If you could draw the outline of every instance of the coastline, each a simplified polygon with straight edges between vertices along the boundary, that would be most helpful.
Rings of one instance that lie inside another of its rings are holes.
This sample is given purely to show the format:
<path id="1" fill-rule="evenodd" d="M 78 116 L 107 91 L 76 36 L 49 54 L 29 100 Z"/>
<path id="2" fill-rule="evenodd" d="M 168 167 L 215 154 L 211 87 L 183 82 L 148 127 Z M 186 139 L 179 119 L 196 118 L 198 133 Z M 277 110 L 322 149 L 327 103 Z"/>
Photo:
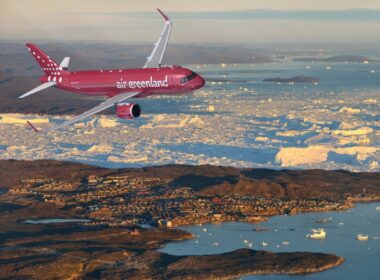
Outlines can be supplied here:
<path id="1" fill-rule="evenodd" d="M 268 216 L 260 217 L 260 221 L 255 222 L 251 222 L 243 219 L 244 220 L 239 220 L 217 221 L 209 221 L 202 223 L 193 223 L 177 225 L 170 228 L 173 229 L 179 229 L 184 231 L 191 235 L 191 237 L 185 238 L 181 238 L 174 240 L 173 238 L 173 242 L 186 240 L 195 238 L 196 236 L 193 234 L 185 230 L 181 229 L 181 227 L 192 226 L 197 226 L 197 225 L 201 226 L 209 224 L 213 225 L 226 223 L 231 222 L 247 223 L 253 225 L 257 225 L 263 222 L 265 222 L 272 218 L 276 216 L 286 215 L 288 214 L 276 214 Z M 357 203 L 358 204 L 362 203 L 365 204 L 369 204 L 373 203 L 380 202 L 380 197 L 376 198 L 373 198 L 369 200 L 367 199 L 361 200 L 359 199 L 354 202 L 353 200 L 350 200 L 351 203 L 344 208 L 336 209 L 330 209 L 316 210 L 314 211 L 298 212 L 290 215 L 293 216 L 300 214 L 314 213 L 325 212 L 332 212 L 347 211 L 347 210 L 355 208 Z M 162 244 L 161 248 L 162 248 L 167 244 Z"/>
<path id="2" fill-rule="evenodd" d="M 4 241 L 0 244 L 9 250 L 1 251 L 0 259 L 21 259 L 30 255 L 28 270 L 17 270 L 18 265 L 5 262 L 0 265 L 3 275 L 35 275 L 42 276 L 37 272 L 41 260 L 49 263 L 51 278 L 63 278 L 75 274 L 90 277 L 94 275 L 110 280 L 114 274 L 127 279 L 151 278 L 174 279 L 187 278 L 228 279 L 257 274 L 295 273 L 300 274 L 317 272 L 335 267 L 343 263 L 343 258 L 332 254 L 299 252 L 281 253 L 240 249 L 224 254 L 197 256 L 174 256 L 157 251 L 163 244 L 195 238 L 191 233 L 175 228 L 176 217 L 181 221 L 192 221 L 191 225 L 208 222 L 242 221 L 257 224 L 276 215 L 346 210 L 355 206 L 355 201 L 379 201 L 380 193 L 376 186 L 379 174 L 353 174 L 346 172 L 313 170 L 297 171 L 280 171 L 209 166 L 164 166 L 136 169 L 112 170 L 74 163 L 50 161 L 24 162 L 2 160 L 0 164 L 7 175 L 2 182 L 8 182 L 6 190 L 0 196 L 0 202 L 4 204 L 0 209 L 3 214 L 0 220 L 0 233 Z M 20 222 L 28 219 L 65 218 L 89 218 L 93 221 L 85 224 L 24 224 Z M 366 198 L 361 194 L 362 186 L 357 185 L 357 177 L 368 183 Z M 156 220 L 162 226 L 145 229 L 137 225 Z M 91 265 L 89 270 L 78 269 L 78 254 L 82 256 L 81 267 Z M 347 191 L 347 182 L 351 180 L 354 188 Z M 253 266 L 260 261 L 267 268 Z M 60 272 L 57 268 L 63 265 L 65 269 Z M 89 254 L 87 250 L 93 250 L 97 254 Z M 191 266 L 191 271 L 184 271 Z"/>
<path id="3" fill-rule="evenodd" d="M 172 221 L 172 226 L 169 228 L 178 228 L 184 226 L 192 226 L 208 224 L 219 224 L 229 222 L 243 222 L 251 224 L 259 224 L 263 222 L 267 221 L 271 218 L 276 216 L 287 215 L 296 215 L 306 213 L 338 211 L 345 211 L 354 208 L 356 203 L 372 203 L 380 201 L 380 196 L 373 198 L 358 198 L 348 199 L 338 206 L 327 208 L 312 209 L 306 210 L 301 209 L 298 211 L 294 211 L 291 213 L 274 213 L 265 215 L 258 215 L 253 217 L 243 218 L 239 219 L 238 217 L 235 219 L 221 220 L 209 219 L 204 219 L 198 222 L 190 223 L 176 223 L 176 221 Z"/>
<path id="4" fill-rule="evenodd" d="M 210 255 L 216 254 L 211 252 L 218 252 L 219 255 L 222 252 L 233 252 L 231 251 L 225 251 L 226 248 L 236 247 L 236 241 L 234 245 L 227 245 L 228 241 L 223 242 L 221 238 L 221 234 L 224 230 L 222 225 L 222 227 L 207 227 L 207 232 L 203 233 L 202 229 L 194 229 L 190 231 L 194 234 L 197 234 L 198 239 L 199 240 L 204 240 L 199 242 L 201 243 L 195 245 L 196 247 L 203 248 L 206 244 L 209 248 L 204 251 L 202 249 L 199 253 L 199 256 Z M 199 249 L 192 249 L 194 242 L 188 243 L 187 241 L 186 243 L 170 246 L 170 249 L 166 250 L 160 250 L 163 252 L 176 254 L 176 250 L 182 250 L 177 252 L 180 255 L 185 254 L 194 254 L 194 253 L 198 256 L 198 253 L 194 252 Z M 237 276 L 227 277 L 229 276 L 222 277 L 218 277 L 218 279 L 236 279 L 239 277 L 250 276 L 262 274 L 281 274 L 285 273 L 289 275 L 292 274 L 297 274 L 301 272 L 297 271 L 286 271 L 286 272 L 278 270 L 279 271 L 273 271 L 267 272 L 269 271 L 256 271 L 250 272 L 246 274 L 240 274 Z M 277 242 L 269 238 L 269 240 L 264 237 L 266 233 L 262 233 L 260 237 L 254 238 L 251 234 L 249 238 L 248 234 L 243 237 L 240 236 L 241 240 L 246 238 L 252 242 L 257 245 L 258 240 L 264 240 L 270 243 L 274 247 L 275 244 L 281 244 L 280 240 L 283 237 L 277 237 Z M 338 260 L 335 264 L 331 263 L 319 271 L 320 271 L 339 266 L 345 261 L 347 261 L 351 267 L 352 258 L 347 260 L 343 257 Z M 351 205 L 356 208 L 361 204 L 366 205 L 370 206 L 365 208 L 367 209 L 373 209 L 370 211 L 375 211 L 375 207 L 371 206 L 374 204 L 378 205 L 377 201 L 368 201 L 364 202 L 358 202 Z M 239 243 L 238 234 L 232 235 L 235 227 L 232 225 L 225 228 L 227 234 L 227 238 L 233 238 L 231 237 L 237 238 Z M 338 225 L 340 214 L 331 216 L 329 214 L 321 216 L 324 217 L 331 217 L 335 222 L 334 224 Z M 221 242 L 221 249 L 213 249 L 210 242 L 215 242 Z M 354 243 L 360 247 L 364 244 L 355 240 L 355 231 L 353 231 L 351 237 Z M 248 226 L 238 226 L 239 232 L 243 233 L 251 227 Z M 301 273 L 311 273 L 318 272 L 318 269 L 311 268 L 310 270 L 305 270 Z M 325 247 L 324 252 L 328 251 L 334 254 L 338 254 L 334 251 Z M 207 233 L 209 232 L 213 234 L 212 239 L 207 238 Z M 282 239 L 283 240 L 291 240 L 290 243 L 295 245 L 295 241 L 291 239 Z M 279 222 L 277 219 L 275 223 L 279 229 L 280 227 Z M 299 227 L 299 223 L 296 227 L 298 232 L 298 236 L 300 236 Z M 312 244 L 317 244 L 320 242 L 311 242 L 310 245 L 313 246 Z M 335 225 L 331 225 L 326 228 L 337 228 L 333 226 Z M 306 231 L 311 226 L 310 225 L 302 231 Z M 287 251 L 286 247 L 282 247 L 281 251 L 282 250 Z M 343 210 L 344 213 L 352 208 L 350 208 Z M 297 246 L 295 250 L 300 250 L 300 246 Z M 347 218 L 343 221 L 348 225 Z M 180 228 L 183 230 L 188 231 L 188 228 Z M 329 237 L 330 243 L 334 242 Z M 335 239 L 337 238 L 336 232 L 334 235 Z M 362 217 L 362 214 L 358 214 L 356 215 Z M 339 211 L 328 211 L 331 212 L 341 212 Z M 351 216 L 351 214 L 346 214 L 346 216 Z M 317 220 L 313 220 L 315 225 Z M 269 227 L 273 229 L 270 225 L 265 225 Z M 310 251 L 310 249 L 305 249 L 305 251 Z M 298 221 L 302 222 L 302 218 Z M 375 238 L 372 242 L 376 242 Z M 363 227 L 363 231 L 366 232 L 364 228 Z M 340 271 L 344 270 L 342 267 Z M 291 216 L 297 216 L 296 214 Z M 287 219 L 282 221 L 288 221 Z M 339 229 L 338 232 L 342 232 Z M 305 243 L 307 240 L 305 237 Z M 369 243 L 368 246 L 372 246 Z M 304 214 L 309 214 L 307 213 L 301 213 Z M 363 213 L 362 211 L 358 213 Z M 371 234 L 376 234 L 375 232 Z M 292 248 L 294 251 L 294 246 Z M 322 279 L 321 277 L 317 279 Z M 374 245 L 375 243 L 371 244 Z M 197 228 L 197 226 L 194 227 Z M 346 212 L 349 213 L 351 212 Z M 375 213 L 377 212 L 372 212 Z M 331 274 L 334 275 L 336 274 Z M 280 279 L 282 278 L 277 278 Z M 290 278 L 285 278 L 288 279 Z"/>

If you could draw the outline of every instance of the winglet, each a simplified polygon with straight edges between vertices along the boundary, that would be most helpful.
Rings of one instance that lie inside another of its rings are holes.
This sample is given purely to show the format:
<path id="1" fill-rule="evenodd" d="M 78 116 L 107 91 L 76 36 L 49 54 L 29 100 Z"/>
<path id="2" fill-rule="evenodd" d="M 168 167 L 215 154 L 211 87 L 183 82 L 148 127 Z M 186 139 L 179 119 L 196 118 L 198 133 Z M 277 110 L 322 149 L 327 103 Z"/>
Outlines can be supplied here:
<path id="1" fill-rule="evenodd" d="M 157 11 L 163 16 L 166 21 L 170 21 L 170 18 L 158 8 L 157 7 Z"/>
<path id="2" fill-rule="evenodd" d="M 26 121 L 29 126 L 36 132 L 38 132 L 36 133 L 40 132 L 31 122 L 27 121 Z"/>

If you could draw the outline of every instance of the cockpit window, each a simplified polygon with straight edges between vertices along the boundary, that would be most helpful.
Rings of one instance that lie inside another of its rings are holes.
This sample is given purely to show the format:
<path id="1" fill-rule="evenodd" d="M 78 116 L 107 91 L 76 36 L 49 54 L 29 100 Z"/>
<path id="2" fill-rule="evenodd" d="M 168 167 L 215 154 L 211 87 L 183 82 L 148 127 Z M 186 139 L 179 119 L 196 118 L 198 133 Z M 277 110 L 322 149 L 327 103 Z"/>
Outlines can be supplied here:
<path id="1" fill-rule="evenodd" d="M 185 77 L 180 80 L 181 83 L 185 83 L 195 78 L 197 75 L 195 72 L 192 72 L 191 74 Z"/>

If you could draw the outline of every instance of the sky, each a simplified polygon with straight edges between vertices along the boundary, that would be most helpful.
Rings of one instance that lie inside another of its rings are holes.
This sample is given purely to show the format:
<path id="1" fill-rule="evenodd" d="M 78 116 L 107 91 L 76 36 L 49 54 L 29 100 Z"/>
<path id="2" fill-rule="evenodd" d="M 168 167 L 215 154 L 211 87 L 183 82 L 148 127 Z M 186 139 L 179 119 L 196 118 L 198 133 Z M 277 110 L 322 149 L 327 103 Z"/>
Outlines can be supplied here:
<path id="1" fill-rule="evenodd" d="M 0 40 L 41 41 L 95 41 L 140 42 L 155 42 L 164 24 L 155 9 L 159 7 L 172 18 L 174 25 L 171 41 L 175 43 L 197 44 L 214 43 L 258 44 L 279 43 L 380 43 L 380 0 L 233 0 L 196 0 L 188 1 L 166 0 L 37 0 L 0 0 Z"/>

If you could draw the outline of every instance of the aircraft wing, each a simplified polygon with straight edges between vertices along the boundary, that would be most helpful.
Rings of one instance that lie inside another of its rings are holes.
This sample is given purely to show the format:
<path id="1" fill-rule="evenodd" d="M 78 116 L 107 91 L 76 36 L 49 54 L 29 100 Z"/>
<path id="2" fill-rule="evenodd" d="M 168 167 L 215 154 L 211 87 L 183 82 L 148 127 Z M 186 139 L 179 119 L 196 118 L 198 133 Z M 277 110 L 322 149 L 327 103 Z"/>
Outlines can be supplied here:
<path id="1" fill-rule="evenodd" d="M 123 93 L 116 95 L 88 111 L 85 112 L 59 125 L 47 130 L 48 131 L 53 131 L 68 125 L 72 124 L 85 118 L 95 114 L 104 110 L 116 104 L 125 100 L 133 97 L 139 94 L 141 92 L 130 92 L 128 93 Z"/>
<path id="2" fill-rule="evenodd" d="M 145 64 L 142 68 L 156 68 L 160 67 L 162 62 L 163 58 L 168 42 L 171 32 L 172 27 L 172 23 L 168 16 L 163 13 L 160 9 L 157 9 L 160 14 L 164 17 L 165 21 L 165 25 L 160 36 L 158 40 L 154 45 L 154 49 L 150 55 L 147 59 Z"/>

